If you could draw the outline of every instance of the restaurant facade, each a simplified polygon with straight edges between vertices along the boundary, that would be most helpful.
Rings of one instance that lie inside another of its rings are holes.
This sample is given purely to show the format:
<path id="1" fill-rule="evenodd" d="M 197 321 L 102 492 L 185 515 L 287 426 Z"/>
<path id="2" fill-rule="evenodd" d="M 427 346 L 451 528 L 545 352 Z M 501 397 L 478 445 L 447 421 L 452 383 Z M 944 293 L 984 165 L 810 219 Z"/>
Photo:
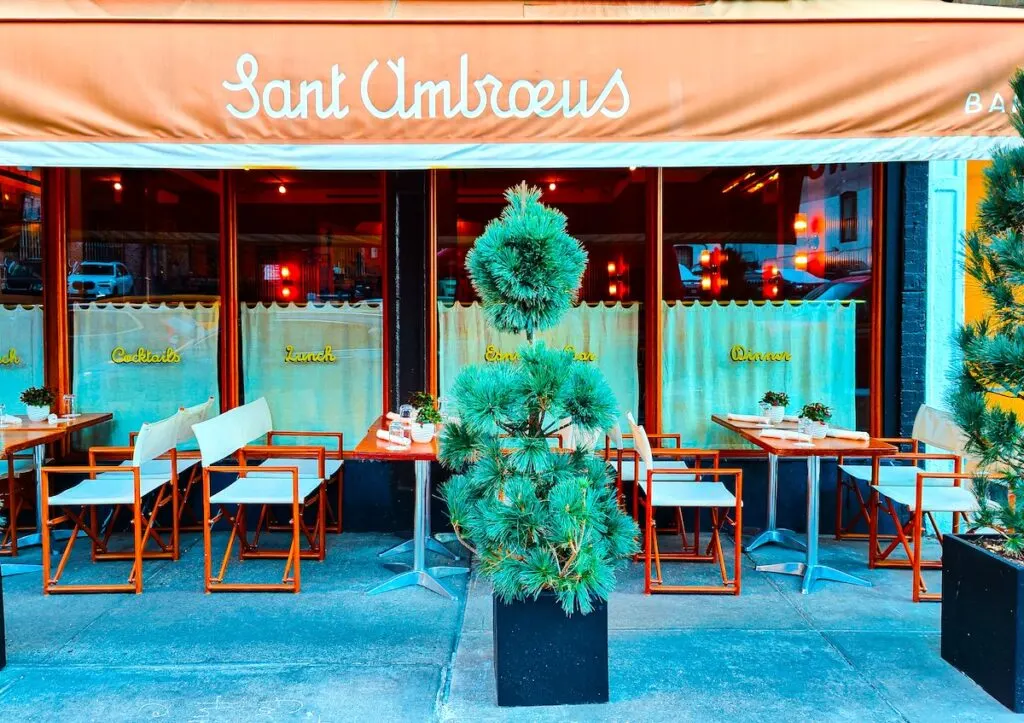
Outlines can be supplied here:
<path id="1" fill-rule="evenodd" d="M 995 148 L 1015 138 L 1007 117 L 1020 111 L 1006 81 L 1020 63 L 1021 11 L 930 2 L 794 2 L 708 3 L 338 2 L 40 3 L 15 1 L 0 7 L 0 405 L 19 413 L 22 389 L 44 384 L 82 410 L 113 411 L 115 421 L 84 435 L 77 445 L 124 443 L 139 425 L 214 396 L 224 410 L 266 396 L 277 427 L 339 432 L 353 446 L 376 418 L 421 389 L 444 398 L 460 368 L 515 358 L 516 340 L 488 329 L 463 262 L 468 248 L 504 205 L 503 190 L 525 180 L 563 213 L 590 256 L 576 307 L 545 339 L 605 371 L 620 407 L 653 431 L 679 432 L 685 445 L 727 449 L 740 465 L 759 465 L 758 451 L 742 447 L 709 422 L 712 412 L 754 410 L 765 390 L 787 391 L 796 406 L 819 400 L 833 407 L 835 424 L 891 436 L 907 430 L 920 403 L 941 400 L 952 331 L 964 315 L 965 295 L 958 243 L 979 194 L 970 181 Z M 345 529 L 391 529 L 409 520 L 408 472 L 372 462 L 345 467 Z"/>

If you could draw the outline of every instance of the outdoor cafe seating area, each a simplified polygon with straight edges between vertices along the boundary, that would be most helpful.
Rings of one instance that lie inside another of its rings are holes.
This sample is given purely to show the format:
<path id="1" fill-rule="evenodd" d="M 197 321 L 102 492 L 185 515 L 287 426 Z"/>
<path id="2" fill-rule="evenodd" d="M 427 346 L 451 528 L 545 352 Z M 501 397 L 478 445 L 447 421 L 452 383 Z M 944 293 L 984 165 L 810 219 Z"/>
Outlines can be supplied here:
<path id="1" fill-rule="evenodd" d="M 326 560 L 333 536 L 343 531 L 344 460 L 413 463 L 416 473 L 414 539 L 379 552 L 384 561 L 412 552 L 412 564 L 390 563 L 399 574 L 367 591 L 377 594 L 416 584 L 449 599 L 457 596 L 443 578 L 467 573 L 465 566 L 428 566 L 428 555 L 465 556 L 436 541 L 430 521 L 431 465 L 438 457 L 438 437 L 409 436 L 414 423 L 391 412 L 379 418 L 359 443 L 346 450 L 342 433 L 276 429 L 268 402 L 262 398 L 218 415 L 212 398 L 141 426 L 121 447 L 92 447 L 86 451 L 87 464 L 64 464 L 72 433 L 110 421 L 112 415 L 99 413 L 68 415 L 38 422 L 7 416 L 0 432 L 6 464 L 5 502 L 11 519 L 23 519 L 29 506 L 37 510 L 38 530 L 8 524 L 3 539 L 4 573 L 41 572 L 43 593 L 143 592 L 146 567 L 152 560 L 179 560 L 185 535 L 196 534 L 202 539 L 203 574 L 195 589 L 210 592 L 301 592 L 303 568 Z M 833 428 L 821 439 L 799 430 L 797 421 L 739 413 L 716 414 L 711 421 L 761 449 L 767 458 L 765 479 L 749 474 L 723 451 L 680 447 L 680 433 L 649 434 L 628 414 L 629 432 L 614 428 L 600 441 L 569 428 L 552 438 L 551 445 L 568 452 L 583 444 L 604 458 L 614 476 L 618 501 L 641 525 L 641 550 L 632 563 L 643 571 L 643 593 L 742 594 L 743 552 L 784 548 L 802 553 L 803 560 L 760 563 L 757 571 L 799 576 L 804 594 L 831 584 L 871 585 L 863 576 L 824 565 L 819 559 L 821 459 L 837 459 L 835 537 L 861 550 L 864 570 L 895 568 L 913 602 L 942 599 L 923 571 L 941 567 L 941 560 L 925 558 L 926 536 L 969 527 L 969 516 L 976 508 L 959 432 L 944 412 L 923 406 L 917 414 L 912 439 L 874 439 L 863 433 Z M 777 526 L 779 459 L 807 462 L 807 536 Z M 78 541 L 90 549 L 90 563 L 122 562 L 125 579 L 100 584 L 72 553 Z M 744 501 L 767 494 L 766 526 L 755 535 L 744 522 Z M 259 562 L 260 580 L 235 581 L 232 557 Z M 29 546 L 42 545 L 42 566 L 24 565 L 17 560 Z M 717 580 L 692 572 L 694 562 L 710 566 Z M 38 483 L 38 504 L 31 483 Z"/>

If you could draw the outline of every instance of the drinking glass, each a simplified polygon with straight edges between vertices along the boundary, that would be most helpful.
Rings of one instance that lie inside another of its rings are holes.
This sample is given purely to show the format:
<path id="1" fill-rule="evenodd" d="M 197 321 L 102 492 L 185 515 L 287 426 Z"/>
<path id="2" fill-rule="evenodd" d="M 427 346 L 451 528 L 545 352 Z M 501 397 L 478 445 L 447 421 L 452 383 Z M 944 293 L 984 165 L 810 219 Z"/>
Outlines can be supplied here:
<path id="1" fill-rule="evenodd" d="M 6 417 L 5 419 L 6 412 L 6 408 L 4 404 L 0 403 L 0 428 L 7 427 Z"/>
<path id="2" fill-rule="evenodd" d="M 76 399 L 74 394 L 66 394 L 63 396 L 65 416 L 71 418 L 78 416 L 75 409 L 75 403 Z"/>
<path id="3" fill-rule="evenodd" d="M 409 404 L 402 404 L 399 409 L 399 415 L 401 422 L 407 425 L 411 425 L 414 420 L 413 419 L 415 408 Z"/>
<path id="4" fill-rule="evenodd" d="M 393 420 L 389 426 L 389 438 L 394 443 L 399 443 L 407 437 L 407 427 L 403 424 L 401 420 Z"/>

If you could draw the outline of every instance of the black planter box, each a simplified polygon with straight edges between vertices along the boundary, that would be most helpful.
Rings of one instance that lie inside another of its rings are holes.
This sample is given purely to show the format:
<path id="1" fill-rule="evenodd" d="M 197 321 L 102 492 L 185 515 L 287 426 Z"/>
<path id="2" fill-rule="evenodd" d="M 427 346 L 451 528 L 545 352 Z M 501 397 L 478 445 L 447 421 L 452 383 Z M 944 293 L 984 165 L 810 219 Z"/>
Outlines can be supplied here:
<path id="1" fill-rule="evenodd" d="M 498 706 L 529 706 L 598 703 L 605 703 L 609 700 L 607 603 L 599 603 L 591 613 L 567 616 L 552 593 L 543 593 L 539 598 L 506 604 L 493 597 L 494 665 Z"/>
<path id="2" fill-rule="evenodd" d="M 942 601 L 941 620 L 941 657 L 971 678 L 994 698 L 1015 712 L 1024 712 L 1024 569 L 968 541 L 982 536 L 946 534 L 943 541 Z"/>

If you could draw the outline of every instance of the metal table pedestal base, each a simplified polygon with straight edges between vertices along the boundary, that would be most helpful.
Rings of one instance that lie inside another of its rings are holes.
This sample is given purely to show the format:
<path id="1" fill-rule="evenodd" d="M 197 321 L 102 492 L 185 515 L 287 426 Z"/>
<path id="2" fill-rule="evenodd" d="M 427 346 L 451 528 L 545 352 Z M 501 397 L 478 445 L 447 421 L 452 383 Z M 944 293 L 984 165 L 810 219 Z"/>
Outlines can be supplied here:
<path id="1" fill-rule="evenodd" d="M 766 544 L 775 544 L 792 549 L 803 551 L 807 549 L 805 543 L 798 539 L 795 532 L 788 529 L 776 527 L 777 520 L 778 476 L 778 456 L 774 454 L 768 454 L 768 480 L 767 523 L 766 528 L 752 540 L 744 546 L 745 551 L 751 552 Z"/>
<path id="2" fill-rule="evenodd" d="M 372 595 L 411 586 L 420 586 L 450 599 L 455 599 L 455 594 L 438 579 L 440 578 L 468 573 L 468 567 L 450 567 L 442 566 L 426 567 L 426 553 L 428 548 L 456 559 L 458 558 L 429 534 L 429 512 L 430 462 L 425 460 L 414 461 L 416 483 L 415 500 L 414 538 L 382 553 L 382 556 L 413 550 L 413 564 L 391 563 L 385 565 L 398 574 L 367 592 Z"/>
<path id="3" fill-rule="evenodd" d="M 818 563 L 819 495 L 820 457 L 815 456 L 807 457 L 808 471 L 807 498 L 807 562 L 795 562 L 760 565 L 756 567 L 758 571 L 790 575 L 802 576 L 801 592 L 807 595 L 816 581 L 832 581 L 870 587 L 870 582 L 828 566 Z"/>

